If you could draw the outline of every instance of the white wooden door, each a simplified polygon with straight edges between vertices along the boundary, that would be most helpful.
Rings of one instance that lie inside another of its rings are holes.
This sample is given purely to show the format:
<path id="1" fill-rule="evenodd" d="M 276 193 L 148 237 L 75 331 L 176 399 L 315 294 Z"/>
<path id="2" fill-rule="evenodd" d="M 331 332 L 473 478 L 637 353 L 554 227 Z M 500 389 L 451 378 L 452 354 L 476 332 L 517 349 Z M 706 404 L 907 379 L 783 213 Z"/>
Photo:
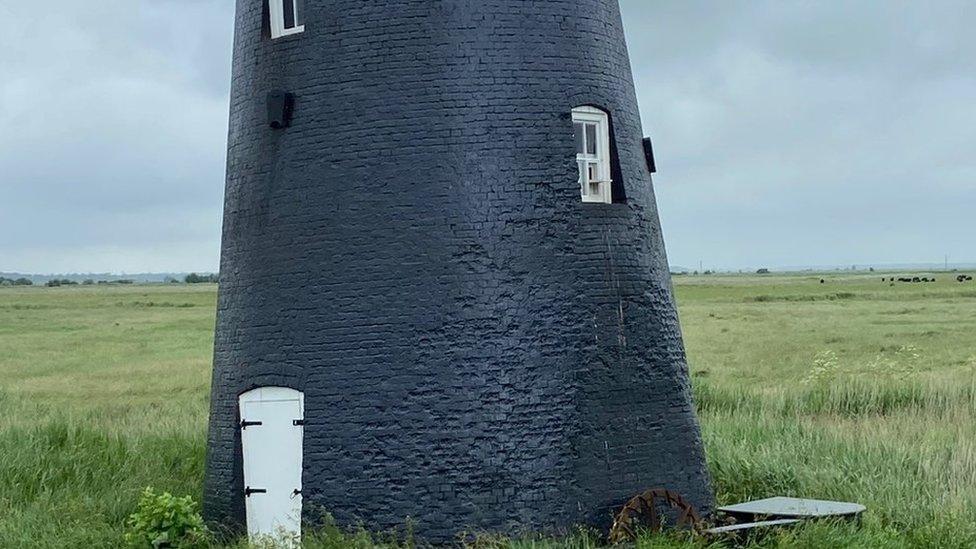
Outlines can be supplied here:
<path id="1" fill-rule="evenodd" d="M 302 393 L 292 389 L 277 387 L 262 387 L 240 395 L 241 432 L 247 527 L 251 537 L 268 537 L 286 542 L 298 540 L 301 532 L 303 427 L 304 419 L 304 398 Z"/>

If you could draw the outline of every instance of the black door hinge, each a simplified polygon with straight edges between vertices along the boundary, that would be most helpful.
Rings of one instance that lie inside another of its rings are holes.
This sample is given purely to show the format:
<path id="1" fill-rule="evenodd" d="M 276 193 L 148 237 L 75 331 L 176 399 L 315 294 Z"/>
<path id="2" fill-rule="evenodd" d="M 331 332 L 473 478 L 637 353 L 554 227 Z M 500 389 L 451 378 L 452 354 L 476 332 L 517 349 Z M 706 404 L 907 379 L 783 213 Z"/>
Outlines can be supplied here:
<path id="1" fill-rule="evenodd" d="M 245 496 L 249 498 L 252 494 L 261 493 L 267 493 L 267 489 L 262 489 L 256 488 L 246 487 L 245 492 Z"/>
<path id="2" fill-rule="evenodd" d="M 295 419 L 297 420 L 293 420 L 293 426 L 304 426 L 305 424 L 305 420 L 303 419 Z"/>
<path id="3" fill-rule="evenodd" d="M 255 426 L 259 426 L 263 425 L 263 422 L 259 421 L 250 421 L 242 420 L 240 423 L 240 427 L 242 430 L 248 428 L 246 427 Z"/>

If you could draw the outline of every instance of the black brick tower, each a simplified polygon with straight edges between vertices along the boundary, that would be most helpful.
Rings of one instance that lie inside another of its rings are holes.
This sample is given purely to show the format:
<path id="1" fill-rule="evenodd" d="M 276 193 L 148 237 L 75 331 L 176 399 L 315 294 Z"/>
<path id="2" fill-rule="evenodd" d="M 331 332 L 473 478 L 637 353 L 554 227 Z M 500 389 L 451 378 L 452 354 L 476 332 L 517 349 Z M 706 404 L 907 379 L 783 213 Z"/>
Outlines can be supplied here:
<path id="1" fill-rule="evenodd" d="M 240 525 L 245 517 L 237 395 L 258 386 L 285 386 L 305 392 L 304 513 L 312 521 L 327 509 L 344 525 L 361 519 L 369 528 L 391 528 L 412 517 L 420 535 L 430 540 L 447 540 L 463 529 L 558 532 L 580 523 L 607 525 L 612 510 L 646 487 L 670 487 L 704 510 L 713 504 L 663 243 L 617 0 L 306 0 L 305 32 L 271 40 L 265 0 L 237 0 L 226 197 L 205 500 L 208 519 Z M 583 104 L 609 112 L 612 146 L 613 204 L 581 202 L 571 110 Z M 269 128 L 268 96 L 271 89 L 294 93 L 293 119 L 286 129 Z"/>

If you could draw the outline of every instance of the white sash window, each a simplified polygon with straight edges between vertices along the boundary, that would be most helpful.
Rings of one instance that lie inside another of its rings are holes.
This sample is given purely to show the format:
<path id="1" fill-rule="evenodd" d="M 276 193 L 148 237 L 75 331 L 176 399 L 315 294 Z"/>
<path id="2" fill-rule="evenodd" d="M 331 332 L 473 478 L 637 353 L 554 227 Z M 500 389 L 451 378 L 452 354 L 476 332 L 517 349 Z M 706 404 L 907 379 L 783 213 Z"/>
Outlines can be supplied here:
<path id="1" fill-rule="evenodd" d="M 304 16 L 305 0 L 269 0 L 270 25 L 272 38 L 278 38 L 289 35 L 304 32 Z"/>
<path id="2" fill-rule="evenodd" d="M 610 146 L 608 114 L 595 107 L 584 106 L 575 108 L 572 114 L 579 171 L 579 183 L 583 202 L 611 203 Z"/>

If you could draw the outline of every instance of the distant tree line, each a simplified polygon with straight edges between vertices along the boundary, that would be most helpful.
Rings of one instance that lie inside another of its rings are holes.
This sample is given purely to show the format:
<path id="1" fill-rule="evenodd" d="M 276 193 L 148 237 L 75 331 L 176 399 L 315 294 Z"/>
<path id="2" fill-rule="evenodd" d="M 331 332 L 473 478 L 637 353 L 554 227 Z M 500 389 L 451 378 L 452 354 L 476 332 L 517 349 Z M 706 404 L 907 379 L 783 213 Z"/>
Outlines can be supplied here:
<path id="1" fill-rule="evenodd" d="M 98 284 L 99 285 L 129 285 L 134 284 L 133 280 L 126 279 L 112 280 L 111 281 L 101 280 L 96 281 L 92 279 L 85 279 L 81 284 L 86 286 Z M 52 279 L 45 283 L 45 287 L 54 287 L 80 285 L 77 281 L 66 279 Z"/>
<path id="2" fill-rule="evenodd" d="M 217 283 L 219 278 L 219 274 L 206 274 L 202 275 L 195 273 L 191 273 L 185 277 L 184 282 L 188 284 L 211 283 Z"/>
<path id="3" fill-rule="evenodd" d="M 45 287 L 75 286 L 80 285 L 90 286 L 95 285 L 129 285 L 136 284 L 134 280 L 128 279 L 106 280 L 97 280 L 90 278 L 79 281 L 67 278 L 54 278 L 42 283 Z M 183 282 L 189 284 L 212 283 L 217 283 L 219 278 L 218 274 L 202 274 L 192 273 L 184 277 Z M 33 286 L 34 282 L 30 279 L 24 277 L 13 279 L 15 278 L 0 277 L 0 286 Z M 166 277 L 165 282 L 168 283 L 177 284 L 182 281 L 171 277 Z"/>
<path id="4" fill-rule="evenodd" d="M 78 282 L 68 279 L 53 279 L 46 282 L 45 286 L 50 287 L 56 287 L 65 286 L 78 285 Z"/>

